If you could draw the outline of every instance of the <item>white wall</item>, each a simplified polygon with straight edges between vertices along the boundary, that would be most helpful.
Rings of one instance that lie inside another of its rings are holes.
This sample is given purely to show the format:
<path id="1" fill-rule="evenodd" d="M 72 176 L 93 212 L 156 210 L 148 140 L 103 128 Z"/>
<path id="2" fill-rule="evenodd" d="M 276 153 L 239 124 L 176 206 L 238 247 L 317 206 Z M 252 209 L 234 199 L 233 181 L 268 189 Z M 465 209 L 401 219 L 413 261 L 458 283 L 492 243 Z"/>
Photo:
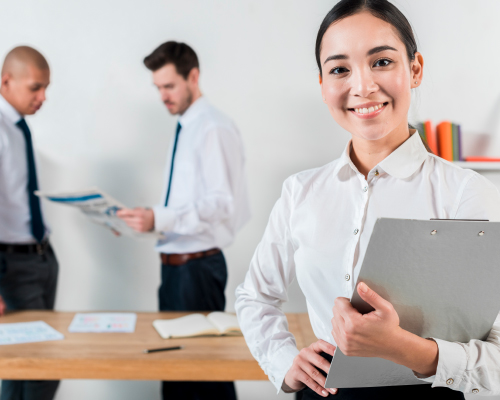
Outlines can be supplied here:
<path id="1" fill-rule="evenodd" d="M 41 161 L 40 172 L 42 187 L 47 190 L 77 189 L 97 185 L 128 205 L 150 205 L 159 201 L 163 167 L 169 141 L 175 128 L 175 119 L 168 115 L 152 83 L 150 73 L 142 64 L 143 57 L 164 41 L 171 39 L 185 41 L 194 47 L 201 61 L 203 91 L 212 103 L 232 117 L 240 128 L 247 147 L 250 190 L 254 217 L 227 251 L 230 273 L 227 291 L 228 309 L 233 310 L 235 286 L 242 281 L 253 251 L 261 236 L 271 208 L 279 195 L 282 181 L 292 173 L 327 163 L 339 155 L 349 135 L 335 124 L 321 100 L 314 57 L 314 40 L 320 21 L 336 1 L 316 0 L 231 1 L 227 0 L 147 0 L 68 1 L 62 0 L 4 0 L 0 6 L 0 57 L 17 44 L 33 45 L 47 55 L 53 74 L 47 102 L 39 114 L 30 119 Z M 450 119 L 461 123 L 466 134 L 487 134 L 491 144 L 487 153 L 500 155 L 499 131 L 500 93 L 500 54 L 498 50 L 500 2 L 496 0 L 473 2 L 466 0 L 397 0 L 397 4 L 414 25 L 425 60 L 425 77 L 411 111 L 411 119 Z M 159 282 L 159 263 L 151 242 L 138 242 L 125 238 L 116 238 L 69 209 L 47 205 L 46 216 L 53 229 L 52 240 L 59 258 L 61 269 L 56 308 L 60 310 L 153 310 L 157 308 L 156 292 Z M 155 382 L 66 381 L 61 386 L 58 399 L 106 398 L 111 399 L 159 398 L 159 385 Z M 272 384 L 265 382 L 242 382 L 238 384 L 239 399 L 275 398 Z M 285 309 L 289 311 L 305 311 L 304 301 L 299 289 L 294 286 Z"/>

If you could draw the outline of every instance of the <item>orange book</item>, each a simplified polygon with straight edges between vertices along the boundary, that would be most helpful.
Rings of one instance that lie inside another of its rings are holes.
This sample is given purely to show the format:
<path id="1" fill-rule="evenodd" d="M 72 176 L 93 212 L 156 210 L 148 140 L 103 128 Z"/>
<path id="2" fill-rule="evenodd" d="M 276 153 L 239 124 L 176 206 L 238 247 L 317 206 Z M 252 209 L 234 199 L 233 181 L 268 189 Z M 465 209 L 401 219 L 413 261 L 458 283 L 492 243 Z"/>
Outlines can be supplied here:
<path id="1" fill-rule="evenodd" d="M 432 128 L 431 120 L 430 122 L 429 120 L 424 123 L 427 142 L 428 145 L 431 150 L 435 155 L 439 155 L 438 144 L 436 136 L 436 133 Z"/>
<path id="2" fill-rule="evenodd" d="M 439 150 L 439 156 L 448 161 L 453 161 L 453 151 L 452 128 L 452 124 L 447 121 L 439 123 L 436 128 L 437 134 L 437 139 Z"/>

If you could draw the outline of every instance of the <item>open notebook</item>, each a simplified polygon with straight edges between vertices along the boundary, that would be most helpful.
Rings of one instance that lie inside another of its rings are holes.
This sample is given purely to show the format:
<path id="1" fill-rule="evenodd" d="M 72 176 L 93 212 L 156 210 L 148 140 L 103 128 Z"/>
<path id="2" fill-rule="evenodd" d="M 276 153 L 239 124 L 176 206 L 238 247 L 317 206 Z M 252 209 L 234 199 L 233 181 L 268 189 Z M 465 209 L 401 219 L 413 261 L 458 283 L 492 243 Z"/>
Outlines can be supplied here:
<path id="1" fill-rule="evenodd" d="M 213 312 L 205 316 L 202 314 L 193 314 L 180 318 L 164 320 L 154 320 L 153 325 L 161 337 L 165 339 L 172 338 L 192 337 L 203 336 L 235 336 L 242 335 L 238 322 L 237 317 L 233 314 L 221 312 Z"/>

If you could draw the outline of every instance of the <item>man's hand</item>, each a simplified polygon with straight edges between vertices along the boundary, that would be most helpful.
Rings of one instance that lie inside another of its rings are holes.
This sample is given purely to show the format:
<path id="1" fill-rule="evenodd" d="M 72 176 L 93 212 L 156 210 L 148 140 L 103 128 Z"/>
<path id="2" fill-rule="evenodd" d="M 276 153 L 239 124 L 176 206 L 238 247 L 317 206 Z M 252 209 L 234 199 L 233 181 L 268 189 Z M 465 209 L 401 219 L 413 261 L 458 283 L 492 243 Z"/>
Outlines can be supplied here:
<path id="1" fill-rule="evenodd" d="M 319 354 L 323 352 L 334 356 L 335 346 L 334 346 L 322 340 L 318 341 L 303 349 L 300 352 L 295 358 L 292 366 L 285 376 L 284 381 L 286 385 L 297 392 L 307 386 L 321 396 L 326 397 L 330 394 L 336 394 L 338 389 L 325 389 L 326 378 L 318 371 L 318 368 L 328 373 L 330 367 L 330 363 L 326 359 Z"/>
<path id="2" fill-rule="evenodd" d="M 392 304 L 384 299 L 362 282 L 356 287 L 361 298 L 373 307 L 375 310 L 369 313 L 362 315 L 351 305 L 349 299 L 341 297 L 335 299 L 333 310 L 333 317 L 331 321 L 333 329 L 332 334 L 338 346 L 346 356 L 390 358 L 393 346 L 398 339 L 398 336 L 402 330 L 399 325 L 399 317 Z"/>
<path id="3" fill-rule="evenodd" d="M 139 232 L 146 232 L 154 230 L 154 214 L 153 210 L 140 207 L 132 209 L 122 209 L 117 211 L 116 215 L 127 223 L 128 226 L 135 230 Z"/>
<path id="4" fill-rule="evenodd" d="M 0 297 L 0 316 L 3 316 L 4 315 L 7 308 L 5 303 L 1 295 Z"/>

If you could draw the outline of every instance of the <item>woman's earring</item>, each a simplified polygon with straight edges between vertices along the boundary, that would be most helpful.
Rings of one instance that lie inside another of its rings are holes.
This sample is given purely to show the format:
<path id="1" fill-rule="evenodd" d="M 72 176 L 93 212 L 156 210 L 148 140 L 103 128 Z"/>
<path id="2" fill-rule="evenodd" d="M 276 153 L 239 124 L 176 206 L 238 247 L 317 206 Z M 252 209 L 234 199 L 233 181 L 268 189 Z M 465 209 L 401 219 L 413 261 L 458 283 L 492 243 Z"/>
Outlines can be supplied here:
<path id="1" fill-rule="evenodd" d="M 418 84 L 418 81 L 415 81 L 415 84 Z"/>

